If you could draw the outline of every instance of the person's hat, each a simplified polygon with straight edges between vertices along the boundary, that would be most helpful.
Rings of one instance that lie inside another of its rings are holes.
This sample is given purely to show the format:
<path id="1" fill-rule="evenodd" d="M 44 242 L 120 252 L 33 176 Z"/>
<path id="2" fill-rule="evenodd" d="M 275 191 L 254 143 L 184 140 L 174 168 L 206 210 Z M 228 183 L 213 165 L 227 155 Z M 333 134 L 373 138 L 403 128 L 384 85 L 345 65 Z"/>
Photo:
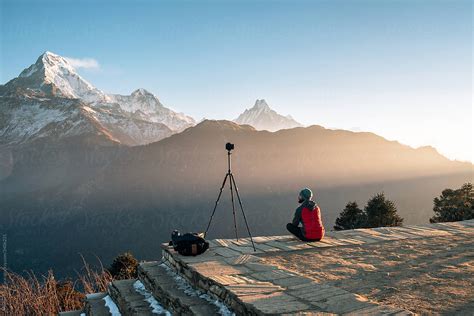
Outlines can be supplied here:
<path id="1" fill-rule="evenodd" d="M 313 196 L 313 195 L 312 191 L 308 188 L 305 188 L 301 190 L 299 194 L 304 200 L 310 200 Z"/>

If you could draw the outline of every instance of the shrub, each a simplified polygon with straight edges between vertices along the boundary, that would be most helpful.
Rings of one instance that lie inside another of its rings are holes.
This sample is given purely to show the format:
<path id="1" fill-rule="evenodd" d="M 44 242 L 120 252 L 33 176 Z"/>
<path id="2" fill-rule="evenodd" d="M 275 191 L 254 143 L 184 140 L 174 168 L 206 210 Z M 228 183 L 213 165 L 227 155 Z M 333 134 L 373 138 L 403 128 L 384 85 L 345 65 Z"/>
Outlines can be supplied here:
<path id="1" fill-rule="evenodd" d="M 123 279 L 129 279 L 137 277 L 137 272 L 138 262 L 130 252 L 126 252 L 118 256 L 114 259 L 112 264 L 109 269 L 110 272 L 113 278 L 118 280 Z"/>
<path id="2" fill-rule="evenodd" d="M 59 310 L 64 311 L 83 309 L 82 308 L 84 304 L 85 294 L 76 290 L 74 282 L 68 280 L 64 280 L 66 281 L 61 281 L 56 283 L 56 294 L 58 299 L 59 305 Z"/>

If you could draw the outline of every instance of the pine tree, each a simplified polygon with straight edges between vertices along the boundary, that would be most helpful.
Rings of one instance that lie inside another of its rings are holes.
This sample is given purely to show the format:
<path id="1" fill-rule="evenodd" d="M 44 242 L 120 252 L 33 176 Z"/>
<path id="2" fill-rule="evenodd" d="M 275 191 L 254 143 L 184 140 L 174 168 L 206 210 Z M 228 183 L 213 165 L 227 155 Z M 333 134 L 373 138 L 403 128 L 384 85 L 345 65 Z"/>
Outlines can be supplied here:
<path id="1" fill-rule="evenodd" d="M 364 212 L 359 208 L 357 203 L 355 202 L 349 202 L 336 220 L 336 224 L 334 227 L 335 230 L 343 230 L 361 228 L 365 226 L 366 220 L 366 216 Z"/>
<path id="2" fill-rule="evenodd" d="M 434 205 L 433 210 L 435 214 L 430 220 L 431 223 L 442 222 L 447 222 L 474 219 L 474 192 L 472 183 L 466 183 L 459 189 L 454 190 L 450 189 L 446 189 L 442 191 L 442 194 L 434 199 Z"/>
<path id="3" fill-rule="evenodd" d="M 403 218 L 398 215 L 396 207 L 394 203 L 385 197 L 384 193 L 379 193 L 374 196 L 368 201 L 366 206 L 364 210 L 366 214 L 367 218 L 366 227 L 369 228 L 381 227 L 392 226 L 401 226 L 403 222 Z"/>

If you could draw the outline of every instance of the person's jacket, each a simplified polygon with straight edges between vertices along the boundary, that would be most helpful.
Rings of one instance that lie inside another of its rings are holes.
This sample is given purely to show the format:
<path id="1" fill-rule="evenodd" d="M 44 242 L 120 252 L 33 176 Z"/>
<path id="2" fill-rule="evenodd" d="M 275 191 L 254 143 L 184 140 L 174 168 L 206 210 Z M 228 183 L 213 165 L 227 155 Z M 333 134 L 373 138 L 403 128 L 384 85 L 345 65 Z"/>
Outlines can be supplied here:
<path id="1" fill-rule="evenodd" d="M 321 214 L 319 206 L 317 206 L 315 202 L 311 200 L 306 200 L 296 209 L 293 221 L 292 220 L 293 225 L 297 226 L 302 222 L 302 232 L 305 238 L 312 240 L 322 239 L 324 235 L 325 231 L 321 218 Z"/>

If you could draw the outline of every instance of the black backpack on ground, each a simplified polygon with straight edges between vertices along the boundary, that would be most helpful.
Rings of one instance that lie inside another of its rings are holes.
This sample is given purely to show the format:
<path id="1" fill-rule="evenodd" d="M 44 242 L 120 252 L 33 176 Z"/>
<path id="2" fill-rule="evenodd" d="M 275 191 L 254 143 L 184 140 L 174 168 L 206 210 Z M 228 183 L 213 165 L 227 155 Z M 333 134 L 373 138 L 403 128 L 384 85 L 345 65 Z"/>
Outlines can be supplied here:
<path id="1" fill-rule="evenodd" d="M 169 243 L 170 246 L 173 246 L 173 249 L 183 256 L 195 256 L 203 253 L 209 248 L 209 244 L 202 236 L 202 234 L 194 233 L 186 233 L 182 235 L 176 230 L 171 234 L 171 240 Z"/>

